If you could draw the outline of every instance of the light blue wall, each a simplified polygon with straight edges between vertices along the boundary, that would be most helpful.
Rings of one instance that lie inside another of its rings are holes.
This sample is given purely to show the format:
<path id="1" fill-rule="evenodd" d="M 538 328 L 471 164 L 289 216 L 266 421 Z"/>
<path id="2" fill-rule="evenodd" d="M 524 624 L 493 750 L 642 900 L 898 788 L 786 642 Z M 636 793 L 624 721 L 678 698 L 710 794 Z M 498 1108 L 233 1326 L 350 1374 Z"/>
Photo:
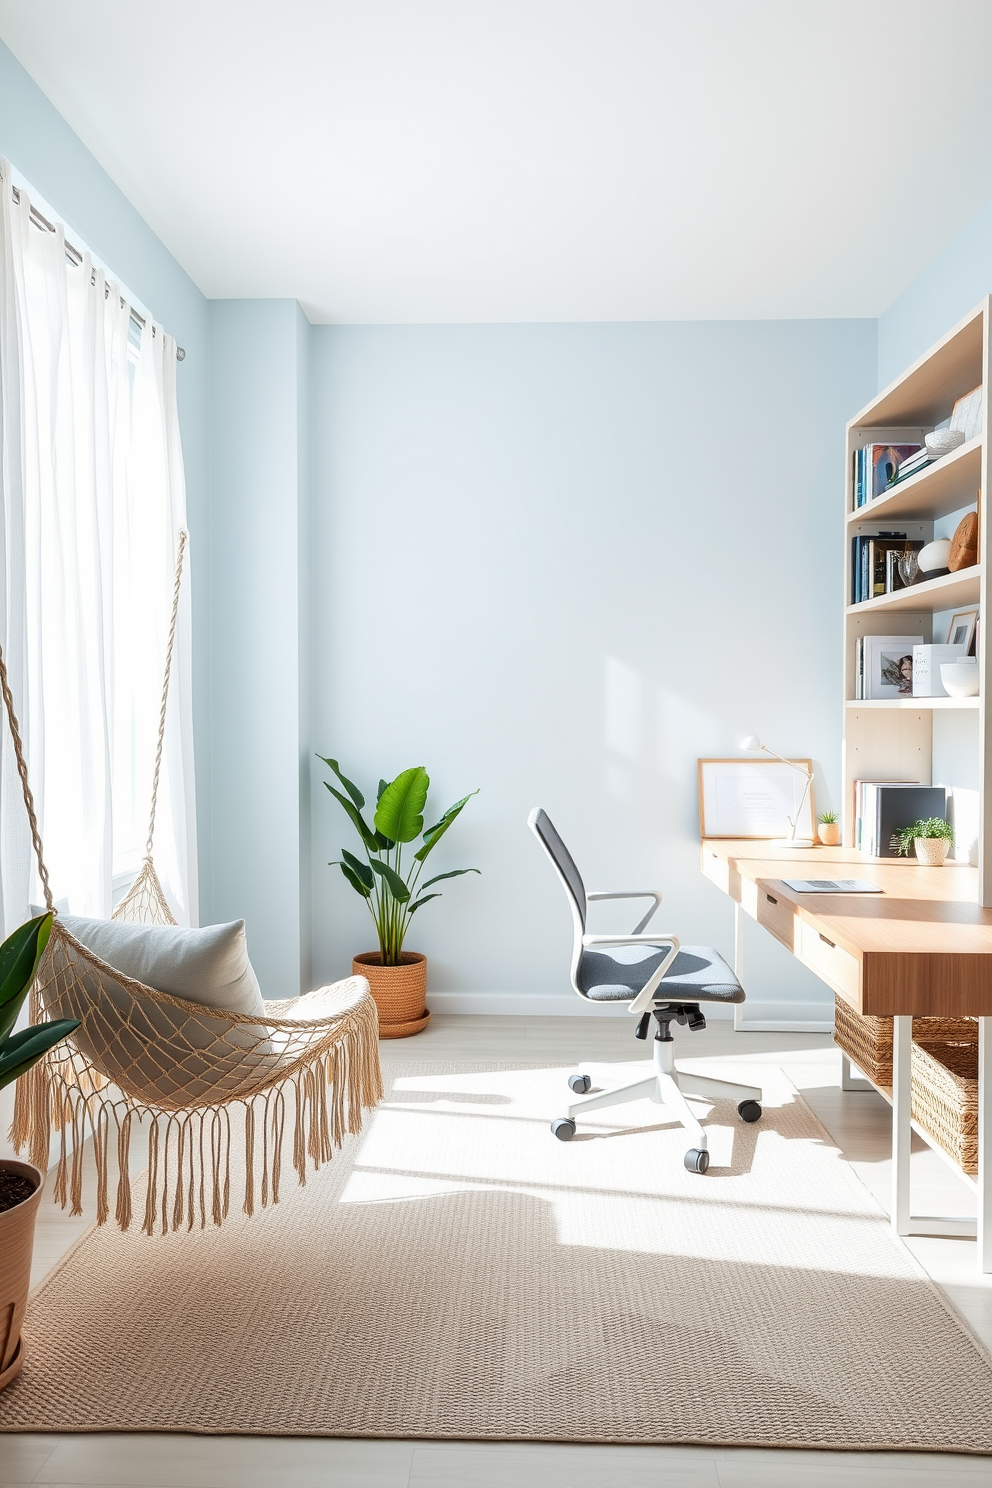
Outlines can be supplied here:
<path id="1" fill-rule="evenodd" d="M 992 205 L 991 201 L 982 209 L 878 319 L 878 389 L 886 386 L 984 298 L 992 289 Z"/>
<path id="2" fill-rule="evenodd" d="M 295 300 L 210 302 L 210 539 L 215 558 L 210 583 L 210 620 L 213 645 L 211 811 L 212 908 L 216 920 L 246 919 L 250 954 L 266 998 L 293 996 L 309 978 L 309 850 L 299 786 L 309 744 L 303 735 L 308 711 L 305 647 L 301 649 L 301 547 L 306 534 L 308 326 Z"/>
<path id="3" fill-rule="evenodd" d="M 197 787 L 201 920 L 209 922 L 211 905 L 203 887 L 210 883 L 209 840 L 210 659 L 207 595 L 211 559 L 208 547 L 208 429 L 206 411 L 208 352 L 208 301 L 4 45 L 0 41 L 0 152 L 49 204 L 73 235 L 99 258 L 184 347 L 187 356 L 177 369 L 178 397 L 188 497 L 194 632 L 194 716 Z"/>
<path id="4" fill-rule="evenodd" d="M 639 325 L 315 328 L 312 332 L 314 745 L 367 787 L 415 762 L 431 771 L 437 808 L 479 785 L 482 791 L 437 852 L 440 867 L 477 865 L 484 877 L 456 880 L 417 920 L 411 946 L 428 953 L 435 993 L 567 996 L 568 919 L 564 899 L 524 822 L 530 806 L 547 807 L 594 887 L 659 885 L 667 895 L 660 919 L 684 939 L 731 947 L 731 906 L 699 873 L 695 760 L 735 753 L 741 735 L 758 730 L 775 749 L 816 758 L 818 805 L 839 807 L 841 508 L 844 421 L 874 392 L 877 332 L 873 320 Z M 352 953 L 374 945 L 365 908 L 328 862 L 351 837 L 338 807 L 319 785 L 314 790 L 314 970 L 318 982 L 345 974 Z M 748 986 L 755 1000 L 829 1003 L 831 994 L 762 931 L 753 932 Z"/>

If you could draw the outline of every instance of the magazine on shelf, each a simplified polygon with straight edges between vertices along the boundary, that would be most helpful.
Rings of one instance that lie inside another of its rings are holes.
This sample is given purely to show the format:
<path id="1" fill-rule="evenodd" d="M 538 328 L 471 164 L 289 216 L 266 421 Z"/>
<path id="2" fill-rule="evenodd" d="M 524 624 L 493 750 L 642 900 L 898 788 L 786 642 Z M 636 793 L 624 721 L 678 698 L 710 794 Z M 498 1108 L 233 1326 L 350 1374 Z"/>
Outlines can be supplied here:
<path id="1" fill-rule="evenodd" d="M 918 443 L 906 444 L 870 443 L 855 452 L 853 477 L 855 509 L 865 505 L 882 495 L 897 482 L 901 466 L 918 455 L 922 450 L 925 455 L 925 447 Z"/>

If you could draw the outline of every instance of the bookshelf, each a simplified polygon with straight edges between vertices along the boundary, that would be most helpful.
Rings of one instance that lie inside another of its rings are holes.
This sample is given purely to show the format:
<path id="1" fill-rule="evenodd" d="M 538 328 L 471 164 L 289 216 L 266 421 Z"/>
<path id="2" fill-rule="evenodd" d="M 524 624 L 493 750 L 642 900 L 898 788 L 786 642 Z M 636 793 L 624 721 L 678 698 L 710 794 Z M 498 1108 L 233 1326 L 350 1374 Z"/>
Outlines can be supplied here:
<path id="1" fill-rule="evenodd" d="M 987 577 L 990 562 L 987 520 L 991 295 L 847 424 L 844 493 L 844 574 L 843 843 L 855 845 L 855 780 L 915 780 L 947 786 L 961 852 L 970 848 L 972 862 L 977 862 L 979 904 L 992 906 L 992 743 L 989 739 L 989 648 L 987 644 Z M 920 633 L 925 641 L 944 642 L 950 612 L 978 604 L 982 608 L 979 641 L 980 696 L 973 698 L 917 698 L 860 701 L 855 696 L 858 640 L 867 635 Z M 925 542 L 948 535 L 967 510 L 979 512 L 979 561 L 975 566 L 852 605 L 852 538 L 893 529 Z M 871 502 L 852 510 L 852 470 L 855 451 L 869 443 L 916 443 L 949 415 L 956 400 L 981 384 L 987 392 L 978 435 Z"/>

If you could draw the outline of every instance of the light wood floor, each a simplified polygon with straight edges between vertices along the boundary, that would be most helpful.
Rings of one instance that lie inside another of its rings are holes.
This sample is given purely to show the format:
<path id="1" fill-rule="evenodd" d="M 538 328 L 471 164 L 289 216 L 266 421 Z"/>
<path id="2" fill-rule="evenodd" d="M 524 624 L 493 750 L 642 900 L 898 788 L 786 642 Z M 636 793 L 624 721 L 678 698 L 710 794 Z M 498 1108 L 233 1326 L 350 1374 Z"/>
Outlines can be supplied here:
<path id="1" fill-rule="evenodd" d="M 356 1488 L 560 1488 L 589 1483 L 616 1488 L 812 1488 L 844 1484 L 846 1488 L 992 1488 L 992 1460 L 949 1455 L 797 1452 L 673 1447 L 624 1447 L 231 1437 L 94 1435 L 90 1436 L 0 1435 L 0 1484 L 114 1485 L 118 1488 Z M 874 1093 L 842 1093 L 838 1088 L 839 1056 L 828 1035 L 735 1033 L 720 1023 L 690 1037 L 679 1029 L 679 1058 L 733 1057 L 745 1063 L 778 1064 L 798 1088 L 870 1190 L 888 1207 L 889 1109 Z M 629 1060 L 643 1052 L 625 1018 L 437 1017 L 417 1039 L 382 1043 L 382 1060 L 438 1057 L 571 1063 L 587 1058 Z M 975 1270 L 974 1241 L 913 1240 L 910 1248 L 977 1334 L 992 1348 L 992 1281 Z M 974 1199 L 944 1162 L 920 1144 L 912 1157 L 915 1212 L 974 1214 Z M 34 1276 L 39 1280 L 87 1226 L 46 1205 L 38 1229 Z"/>

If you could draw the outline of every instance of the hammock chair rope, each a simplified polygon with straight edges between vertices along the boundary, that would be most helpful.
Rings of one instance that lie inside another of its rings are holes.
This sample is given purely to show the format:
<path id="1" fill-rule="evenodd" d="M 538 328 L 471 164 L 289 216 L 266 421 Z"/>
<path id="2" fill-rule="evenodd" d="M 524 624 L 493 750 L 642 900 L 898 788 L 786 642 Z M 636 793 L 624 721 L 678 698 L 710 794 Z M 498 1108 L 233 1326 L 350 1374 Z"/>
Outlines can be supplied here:
<path id="1" fill-rule="evenodd" d="M 255 1213 L 256 1185 L 262 1208 L 279 1200 L 284 1131 L 289 1118 L 293 1128 L 292 1162 L 302 1186 L 310 1163 L 318 1171 L 348 1134 L 360 1130 L 363 1112 L 382 1099 L 377 1013 L 364 979 L 354 977 L 299 997 L 266 1003 L 263 1016 L 239 1015 L 169 996 L 122 974 L 73 937 L 55 914 L 48 947 L 29 997 L 30 1023 L 61 1017 L 79 1019 L 80 1028 L 17 1081 L 11 1138 L 18 1152 L 27 1145 L 31 1162 L 47 1170 L 53 1129 L 61 1137 L 54 1189 L 55 1200 L 82 1214 L 83 1151 L 88 1132 L 92 1136 L 96 1173 L 96 1221 L 102 1226 L 110 1215 L 109 1158 L 111 1131 L 116 1130 L 119 1175 L 114 1216 L 123 1231 L 130 1227 L 133 1215 L 130 1157 L 134 1127 L 147 1128 L 146 1177 L 142 1227 L 146 1234 L 222 1223 L 230 1210 L 232 1106 L 243 1115 L 245 1215 Z M 175 926 L 151 856 L 186 533 L 180 535 L 153 782 L 147 853 L 134 884 L 114 912 L 114 918 Z M 0 685 L 47 908 L 53 911 L 53 900 L 5 658 L 0 647 Z"/>

